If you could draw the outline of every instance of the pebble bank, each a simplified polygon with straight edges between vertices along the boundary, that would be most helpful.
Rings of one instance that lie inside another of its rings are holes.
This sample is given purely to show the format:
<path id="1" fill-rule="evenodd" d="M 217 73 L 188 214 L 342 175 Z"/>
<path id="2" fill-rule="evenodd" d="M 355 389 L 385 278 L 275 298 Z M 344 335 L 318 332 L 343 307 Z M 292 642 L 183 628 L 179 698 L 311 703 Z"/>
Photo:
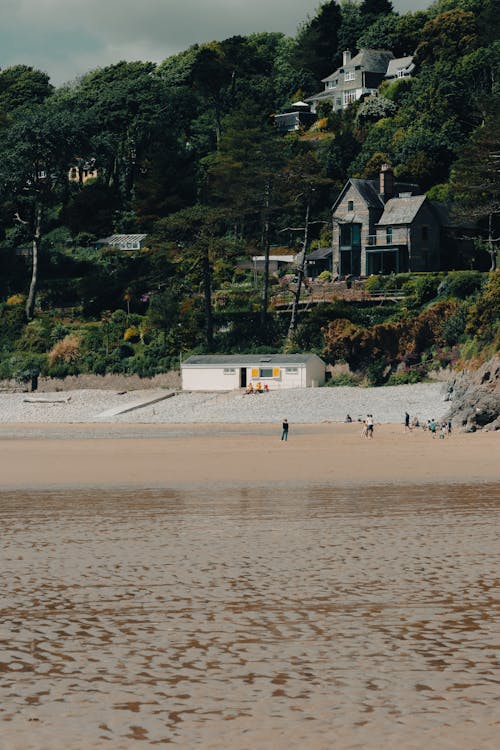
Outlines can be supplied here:
<path id="1" fill-rule="evenodd" d="M 216 423 L 238 424 L 279 422 L 285 417 L 293 423 L 314 423 L 343 421 L 348 413 L 354 420 L 361 419 L 370 413 L 378 423 L 403 423 L 405 412 L 422 420 L 442 418 L 451 406 L 445 399 L 446 390 L 442 383 L 432 383 L 374 388 L 334 387 L 273 391 L 264 394 L 246 395 L 240 391 L 217 393 L 193 393 L 177 392 L 173 397 L 121 414 L 109 416 L 109 411 L 134 404 L 142 399 L 151 401 L 153 396 L 162 396 L 162 391 L 149 391 L 131 390 L 126 393 L 92 389 L 40 394 L 0 393 L 0 423 L 69 423 L 199 424 Z"/>

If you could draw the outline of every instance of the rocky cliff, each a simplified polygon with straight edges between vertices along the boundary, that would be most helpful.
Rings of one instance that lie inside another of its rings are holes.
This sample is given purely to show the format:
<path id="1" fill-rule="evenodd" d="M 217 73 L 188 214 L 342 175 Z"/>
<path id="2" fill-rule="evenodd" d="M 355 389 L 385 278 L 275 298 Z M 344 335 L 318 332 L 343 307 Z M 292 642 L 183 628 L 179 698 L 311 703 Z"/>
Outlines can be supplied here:
<path id="1" fill-rule="evenodd" d="M 450 401 L 451 405 L 447 415 L 457 427 L 467 432 L 473 432 L 479 429 L 500 429 L 500 358 L 498 354 L 476 370 L 464 370 L 447 383 L 447 396 L 445 400 Z"/>

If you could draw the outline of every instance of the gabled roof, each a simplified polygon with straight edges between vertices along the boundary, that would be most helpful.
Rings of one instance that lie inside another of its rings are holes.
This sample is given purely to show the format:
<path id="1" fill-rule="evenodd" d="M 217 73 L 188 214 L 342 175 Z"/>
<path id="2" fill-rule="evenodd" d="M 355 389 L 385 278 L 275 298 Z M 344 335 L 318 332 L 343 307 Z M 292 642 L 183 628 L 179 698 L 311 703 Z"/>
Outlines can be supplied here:
<path id="1" fill-rule="evenodd" d="M 378 223 L 379 226 L 388 225 L 394 225 L 411 224 L 425 201 L 427 200 L 425 195 L 414 196 L 399 198 L 390 198 L 385 205 L 383 214 Z"/>
<path id="2" fill-rule="evenodd" d="M 387 50 L 361 49 L 349 62 L 335 70 L 332 74 L 321 80 L 325 83 L 336 78 L 340 73 L 358 67 L 369 72 L 385 74 L 390 60 L 394 58 L 393 52 Z"/>
<path id="3" fill-rule="evenodd" d="M 367 207 L 377 209 L 384 209 L 384 203 L 379 192 L 379 179 L 372 180 L 359 178 L 349 178 L 332 207 L 332 212 L 335 213 L 337 207 L 344 197 L 350 186 L 354 187 L 361 197 Z M 395 182 L 394 187 L 395 198 L 404 193 L 410 194 L 413 196 L 421 194 L 420 187 L 415 183 L 411 183 Z"/>
<path id="4" fill-rule="evenodd" d="M 385 76 L 387 78 L 398 77 L 398 70 L 405 70 L 409 76 L 415 69 L 415 65 L 413 62 L 413 56 L 406 56 L 404 57 L 398 58 L 390 60 L 388 64 L 387 69 Z"/>
<path id="5" fill-rule="evenodd" d="M 318 358 L 316 354 L 307 353 L 305 354 L 255 354 L 251 355 L 245 354 L 223 355 L 194 355 L 182 362 L 182 367 L 196 367 L 239 366 L 252 365 L 256 366 L 305 364 L 312 359 Z"/>
<path id="6" fill-rule="evenodd" d="M 380 207 L 383 203 L 379 191 L 379 185 L 378 180 L 371 180 L 356 178 L 351 178 L 350 181 L 353 186 L 364 200 L 367 206 L 372 207 Z"/>

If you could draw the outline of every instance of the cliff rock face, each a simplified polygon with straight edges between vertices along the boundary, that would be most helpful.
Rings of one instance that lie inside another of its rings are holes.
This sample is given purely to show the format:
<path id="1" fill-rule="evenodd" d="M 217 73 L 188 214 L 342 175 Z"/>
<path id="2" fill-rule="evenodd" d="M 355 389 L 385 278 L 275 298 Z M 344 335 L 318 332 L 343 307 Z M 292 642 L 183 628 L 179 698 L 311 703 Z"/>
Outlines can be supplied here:
<path id="1" fill-rule="evenodd" d="M 451 406 L 446 417 L 452 419 L 453 423 L 467 432 L 473 432 L 479 429 L 500 429 L 500 356 L 495 356 L 475 371 L 463 371 L 447 383 L 447 396 L 445 400 L 452 401 Z"/>

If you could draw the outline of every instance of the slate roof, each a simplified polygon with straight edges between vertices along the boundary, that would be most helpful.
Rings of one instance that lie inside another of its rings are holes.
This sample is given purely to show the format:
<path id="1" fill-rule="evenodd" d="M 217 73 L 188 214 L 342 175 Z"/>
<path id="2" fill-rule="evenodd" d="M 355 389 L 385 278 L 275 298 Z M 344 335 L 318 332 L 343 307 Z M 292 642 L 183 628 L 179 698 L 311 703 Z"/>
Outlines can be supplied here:
<path id="1" fill-rule="evenodd" d="M 379 184 L 378 180 L 370 180 L 358 178 L 352 178 L 349 180 L 359 193 L 367 206 L 377 208 L 384 204 L 383 203 L 379 193 Z"/>
<path id="2" fill-rule="evenodd" d="M 413 56 L 406 56 L 404 57 L 398 58 L 390 60 L 388 64 L 387 69 L 385 76 L 387 78 L 394 78 L 398 77 L 398 70 L 405 70 L 406 74 L 409 75 L 415 70 L 415 65 L 413 62 Z"/>
<path id="3" fill-rule="evenodd" d="M 426 195 L 420 195 L 401 198 L 390 198 L 385 205 L 383 214 L 378 223 L 379 226 L 388 225 L 394 225 L 411 224 L 422 206 L 426 199 Z"/>
<path id="4" fill-rule="evenodd" d="M 306 255 L 306 260 L 321 260 L 329 257 L 332 253 L 332 247 L 326 247 L 322 248 L 319 248 Z"/>
<path id="5" fill-rule="evenodd" d="M 353 69 L 358 66 L 369 72 L 385 74 L 389 63 L 394 57 L 393 53 L 388 50 L 361 49 L 349 62 L 339 68 L 330 75 L 322 80 L 325 83 L 335 79 L 340 74 L 347 70 Z"/>
<path id="6" fill-rule="evenodd" d="M 273 365 L 284 365 L 305 364 L 312 359 L 317 358 L 315 354 L 308 353 L 304 354 L 255 354 L 251 355 L 245 354 L 223 355 L 194 355 L 182 362 L 182 367 L 206 367 L 229 366 L 262 365 L 260 366 Z"/>

